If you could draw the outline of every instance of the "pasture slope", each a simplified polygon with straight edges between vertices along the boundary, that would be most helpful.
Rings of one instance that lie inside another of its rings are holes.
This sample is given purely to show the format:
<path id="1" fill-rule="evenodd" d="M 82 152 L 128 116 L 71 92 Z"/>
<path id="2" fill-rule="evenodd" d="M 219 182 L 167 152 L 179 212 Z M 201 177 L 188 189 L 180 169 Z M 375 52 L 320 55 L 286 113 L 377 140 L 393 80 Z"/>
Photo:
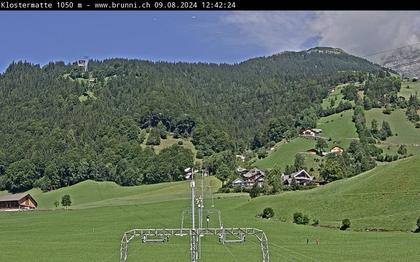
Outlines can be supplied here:
<path id="1" fill-rule="evenodd" d="M 355 127 L 352 121 L 353 110 L 345 110 L 347 111 L 320 118 L 316 127 L 323 129 L 322 137 L 326 138 L 328 145 L 327 151 L 334 146 L 340 146 L 344 148 L 348 147 L 353 139 L 357 139 L 357 135 Z M 315 148 L 315 139 L 298 137 L 298 138 L 293 139 L 289 142 L 282 141 L 276 144 L 273 150 L 266 158 L 256 161 L 254 165 L 260 168 L 279 168 L 283 170 L 288 165 L 293 164 L 296 153 L 306 153 L 307 150 Z M 313 166 L 313 160 L 314 156 L 306 154 L 307 162 L 308 166 Z"/>
<path id="2" fill-rule="evenodd" d="M 361 175 L 307 191 L 287 192 L 272 196 L 264 196 L 250 200 L 246 194 L 216 194 L 214 198 L 215 207 L 221 210 L 224 227 L 255 227 L 265 230 L 269 239 L 271 261 L 418 261 L 420 257 L 420 234 L 404 232 L 414 228 L 416 219 L 420 214 L 420 204 L 417 199 L 420 194 L 420 157 L 412 157 L 378 167 Z M 0 212 L 0 261 L 20 261 L 51 262 L 74 261 L 105 262 L 118 261 L 119 244 L 122 233 L 133 228 L 165 228 L 180 227 L 181 212 L 190 206 L 188 181 L 124 188 L 108 182 L 87 181 L 76 185 L 47 193 L 32 191 L 40 203 L 40 210 L 32 212 Z M 142 244 L 134 240 L 130 245 L 128 261 L 189 261 L 189 239 L 178 237 L 164 244 Z M 206 237 L 203 241 L 201 261 L 260 261 L 259 247 L 255 239 L 249 237 L 244 244 L 220 245 L 216 238 Z M 331 228 L 295 225 L 289 222 L 294 211 L 301 211 L 313 218 L 319 219 L 321 225 L 338 226 L 342 218 L 349 218 L 352 223 L 351 230 L 345 232 Z M 52 203 L 66 192 L 72 195 L 74 206 L 69 210 L 55 209 Z M 273 207 L 276 214 L 275 219 L 263 220 L 255 216 L 267 206 Z M 218 187 L 221 183 L 213 177 L 206 179 L 206 186 Z M 379 228 L 398 231 L 386 232 L 364 232 L 364 228 Z M 216 217 L 210 216 L 210 227 L 217 226 Z M 207 190 L 206 206 L 211 207 L 210 194 Z M 320 245 L 315 245 L 315 239 L 320 239 Z"/>

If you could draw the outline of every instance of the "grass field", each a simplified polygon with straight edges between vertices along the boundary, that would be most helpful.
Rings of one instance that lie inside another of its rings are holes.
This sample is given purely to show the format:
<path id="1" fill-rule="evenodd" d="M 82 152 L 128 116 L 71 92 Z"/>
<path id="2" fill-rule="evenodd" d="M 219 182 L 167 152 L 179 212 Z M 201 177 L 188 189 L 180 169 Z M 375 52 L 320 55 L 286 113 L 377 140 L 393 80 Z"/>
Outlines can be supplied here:
<path id="1" fill-rule="evenodd" d="M 420 81 L 414 82 L 409 81 L 409 82 L 406 81 L 402 82 L 400 93 L 399 91 L 398 95 L 401 96 L 405 96 L 403 97 L 408 98 L 411 96 L 409 95 L 416 94 L 417 92 L 417 96 L 420 97 Z"/>
<path id="2" fill-rule="evenodd" d="M 337 145 L 346 148 L 349 146 L 351 141 L 358 138 L 355 127 L 353 121 L 352 123 L 353 110 L 348 110 L 341 113 L 331 115 L 331 116 L 321 118 L 317 124 L 317 128 L 321 128 L 323 131 L 322 136 L 324 137 L 331 138 L 331 141 L 328 142 L 330 147 Z"/>
<path id="3" fill-rule="evenodd" d="M 343 101 L 343 96 L 341 92 L 342 88 L 346 85 L 338 85 L 334 90 L 333 92 L 330 92 L 328 96 L 322 101 L 321 106 L 323 109 L 334 108 L 341 102 L 339 101 Z M 334 101 L 335 99 L 334 106 L 331 106 L 331 101 Z"/>
<path id="4" fill-rule="evenodd" d="M 366 118 L 368 127 L 370 127 L 373 119 L 377 119 L 380 128 L 383 120 L 385 120 L 389 123 L 394 136 L 387 138 L 380 146 L 384 149 L 390 148 L 392 152 L 397 150 L 400 144 L 407 144 L 408 153 L 420 154 L 420 129 L 416 129 L 413 123 L 409 122 L 406 117 L 404 110 L 400 109 L 395 110 L 389 115 L 383 114 L 381 109 L 376 108 L 366 111 Z"/>
<path id="5" fill-rule="evenodd" d="M 353 230 L 370 227 L 378 227 L 407 230 L 412 229 L 420 212 L 420 204 L 418 197 L 420 190 L 419 157 L 398 161 L 353 178 L 339 181 L 310 191 L 288 192 L 273 196 L 260 197 L 250 200 L 248 196 L 239 194 L 217 195 L 214 200 L 216 208 L 221 209 L 224 226 L 256 227 L 264 230 L 269 238 L 270 261 L 418 261 L 420 257 L 420 234 L 401 232 L 358 232 Z M 188 208 L 190 203 L 188 182 L 167 183 L 157 185 L 121 188 L 111 183 L 98 183 L 90 181 L 48 193 L 39 193 L 36 197 L 45 209 L 32 212 L 0 212 L 0 261 L 40 261 L 44 262 L 79 261 L 105 262 L 118 261 L 120 240 L 123 232 L 133 228 L 163 228 L 180 227 L 182 210 Z M 167 244 L 143 244 L 133 240 L 130 244 L 128 261 L 189 261 L 189 239 L 180 237 L 171 239 Z M 259 247 L 256 240 L 250 237 L 243 244 L 221 245 L 214 237 L 207 237 L 203 239 L 202 261 L 260 261 Z M 290 221 L 291 215 L 296 209 L 319 219 L 322 225 L 338 225 L 340 220 L 346 217 L 351 218 L 352 230 L 344 232 L 330 228 L 294 225 L 280 220 Z M 70 193 L 74 201 L 74 205 L 71 210 L 52 210 L 50 202 L 65 193 Z M 255 216 L 266 206 L 272 206 L 276 213 L 275 219 L 263 220 Z M 215 185 L 220 184 L 213 178 L 209 178 L 206 183 Z M 215 226 L 215 218 L 211 217 L 210 226 Z M 320 245 L 315 245 L 315 239 L 320 239 Z M 121 203 L 122 199 L 131 199 L 131 201 Z M 205 206 L 210 206 L 210 200 L 206 201 Z M 311 242 L 306 244 L 307 237 Z"/>
<path id="6" fill-rule="evenodd" d="M 277 168 L 284 169 L 288 165 L 293 164 L 296 154 L 300 152 L 305 152 L 315 146 L 315 140 L 311 139 L 303 138 L 299 137 L 294 139 L 289 142 L 282 141 L 276 145 L 274 150 L 265 158 L 255 162 L 255 166 L 262 168 Z"/>
<path id="7" fill-rule="evenodd" d="M 317 127 L 323 129 L 322 137 L 331 138 L 331 141 L 327 141 L 328 145 L 328 150 L 334 146 L 338 145 L 344 148 L 348 147 L 352 139 L 357 139 L 357 135 L 355 127 L 352 121 L 353 110 L 348 110 L 341 113 L 322 118 L 317 122 Z M 315 147 L 316 141 L 312 139 L 299 137 L 294 139 L 287 143 L 283 141 L 277 144 L 272 152 L 265 158 L 255 162 L 255 166 L 262 168 L 277 168 L 284 169 L 288 165 L 293 164 L 296 154 L 304 152 Z M 317 165 L 314 165 L 313 156 L 306 154 L 307 162 L 306 160 L 307 167 L 316 169 Z"/>
<path id="8" fill-rule="evenodd" d="M 147 134 L 145 139 L 142 145 L 143 148 L 147 147 L 151 147 L 157 153 L 158 153 L 163 149 L 171 146 L 175 144 L 178 144 L 179 141 L 182 141 L 182 147 L 189 149 L 193 152 L 194 156 L 196 155 L 197 151 L 192 143 L 189 139 L 178 138 L 174 138 L 172 134 L 168 134 L 166 139 L 162 139 L 160 140 L 160 144 L 157 146 L 150 145 L 146 145 L 147 138 L 149 134 Z"/>
<path id="9" fill-rule="evenodd" d="M 276 213 L 290 221 L 292 213 L 296 211 L 301 211 L 321 221 L 322 224 L 339 226 L 341 220 L 345 218 L 351 219 L 354 228 L 361 229 L 368 227 L 375 227 L 396 230 L 411 230 L 415 225 L 415 220 L 420 214 L 420 203 L 418 199 L 420 192 L 420 157 L 416 156 L 389 164 L 380 166 L 362 175 L 347 179 L 338 181 L 316 189 L 307 191 L 289 192 L 279 195 L 263 197 L 249 203 L 255 206 L 255 211 L 261 206 L 271 205 Z"/>

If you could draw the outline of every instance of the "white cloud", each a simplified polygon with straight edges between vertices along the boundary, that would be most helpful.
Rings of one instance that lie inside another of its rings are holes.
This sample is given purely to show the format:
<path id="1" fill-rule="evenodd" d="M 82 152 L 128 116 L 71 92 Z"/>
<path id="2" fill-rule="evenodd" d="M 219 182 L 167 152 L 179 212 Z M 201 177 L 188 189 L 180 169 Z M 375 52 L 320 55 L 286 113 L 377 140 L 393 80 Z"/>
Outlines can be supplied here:
<path id="1" fill-rule="evenodd" d="M 309 25 L 307 22 L 309 16 L 307 12 L 234 12 L 222 17 L 222 23 L 228 26 L 232 26 L 237 29 L 236 34 L 229 39 L 232 43 L 240 45 L 245 45 L 249 44 L 259 46 L 269 52 L 272 53 L 288 50 L 297 50 L 302 48 L 302 44 L 306 41 L 311 33 Z"/>
<path id="2" fill-rule="evenodd" d="M 359 55 L 369 55 L 383 50 L 387 50 L 415 43 L 420 42 L 420 12 L 414 12 L 375 11 L 359 11 L 345 12 L 322 12 L 318 13 L 311 26 L 312 30 L 321 37 L 319 43 L 321 45 L 339 47 L 352 53 Z M 368 57 L 375 60 L 384 54 Z"/>
<path id="3" fill-rule="evenodd" d="M 364 55 L 420 42 L 420 12 L 407 11 L 403 12 L 387 11 L 336 11 L 314 12 L 290 12 L 232 12 L 222 18 L 222 24 L 236 28 L 236 33 L 228 39 L 237 45 L 254 45 L 260 47 L 270 54 L 286 50 L 297 50 L 305 48 L 308 44 L 308 40 L 318 38 L 320 46 L 327 46 L 338 47 L 357 55 Z M 368 57 L 374 61 L 378 56 Z"/>

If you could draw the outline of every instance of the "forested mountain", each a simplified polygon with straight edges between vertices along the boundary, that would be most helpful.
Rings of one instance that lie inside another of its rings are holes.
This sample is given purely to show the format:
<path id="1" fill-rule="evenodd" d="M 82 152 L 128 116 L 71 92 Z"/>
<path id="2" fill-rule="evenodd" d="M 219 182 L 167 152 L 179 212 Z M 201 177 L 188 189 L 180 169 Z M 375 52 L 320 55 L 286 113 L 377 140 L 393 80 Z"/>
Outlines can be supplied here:
<path id="1" fill-rule="evenodd" d="M 28 189 L 35 185 L 47 190 L 76 183 L 85 179 L 110 180 L 125 185 L 177 180 L 182 178 L 183 168 L 193 164 L 193 155 L 189 150 L 176 146 L 165 149 L 159 154 L 141 146 L 147 132 L 154 135 L 170 131 L 176 136 L 190 137 L 198 150 L 197 157 L 206 158 L 216 153 L 239 152 L 249 148 L 256 148 L 269 141 L 292 135 L 301 128 L 313 127 L 320 112 L 320 102 L 337 83 L 366 80 L 368 74 L 381 75 L 384 69 L 363 59 L 345 53 L 339 49 L 329 48 L 314 48 L 300 52 L 286 52 L 268 57 L 256 58 L 237 64 L 175 63 L 120 59 L 112 59 L 101 61 L 89 61 L 89 72 L 83 72 L 83 68 L 61 62 L 51 63 L 42 67 L 24 62 L 13 63 L 0 77 L 0 187 L 16 192 Z M 275 138 L 268 136 L 266 131 L 272 124 L 281 126 Z"/>

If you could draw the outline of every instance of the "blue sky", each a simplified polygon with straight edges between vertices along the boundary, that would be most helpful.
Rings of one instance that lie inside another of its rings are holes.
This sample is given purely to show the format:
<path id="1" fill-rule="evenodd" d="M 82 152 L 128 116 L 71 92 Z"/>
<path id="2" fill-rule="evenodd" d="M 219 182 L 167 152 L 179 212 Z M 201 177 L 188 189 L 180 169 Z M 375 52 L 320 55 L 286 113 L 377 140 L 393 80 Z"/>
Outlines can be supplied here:
<path id="1" fill-rule="evenodd" d="M 337 12 L 197 12 L 190 11 L 185 12 L 86 12 L 0 12 L 0 22 L 2 26 L 0 42 L 0 73 L 13 61 L 24 60 L 39 64 L 45 64 L 51 61 L 61 61 L 70 62 L 84 56 L 96 59 L 120 57 L 170 61 L 193 61 L 234 63 L 258 56 L 268 55 L 287 50 L 300 50 L 318 45 L 327 46 L 335 46 L 361 54 L 371 51 L 381 50 L 416 41 L 418 36 L 418 13 L 403 13 L 399 15 L 382 12 L 373 13 Z M 385 29 L 392 32 L 385 33 Z"/>

